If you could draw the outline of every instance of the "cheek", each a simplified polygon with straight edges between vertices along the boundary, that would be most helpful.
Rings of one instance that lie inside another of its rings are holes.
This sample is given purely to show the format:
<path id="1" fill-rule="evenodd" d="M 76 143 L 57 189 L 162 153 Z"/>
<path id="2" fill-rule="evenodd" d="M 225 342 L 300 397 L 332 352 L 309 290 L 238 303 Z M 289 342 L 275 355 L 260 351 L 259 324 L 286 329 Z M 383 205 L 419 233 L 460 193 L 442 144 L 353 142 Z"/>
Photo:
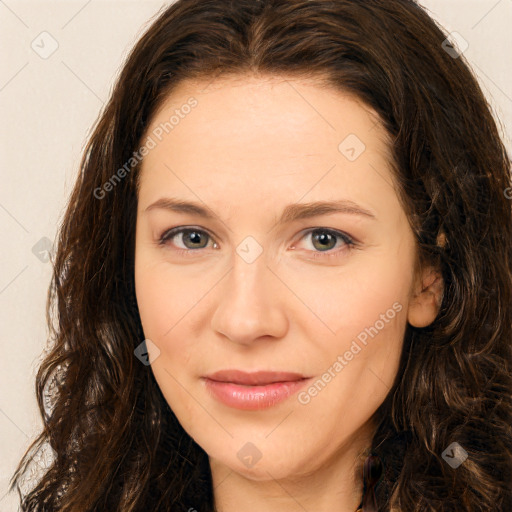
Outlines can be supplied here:
<path id="1" fill-rule="evenodd" d="M 152 341 L 154 345 L 147 345 L 151 360 L 151 369 L 162 393 L 171 409 L 183 419 L 194 416 L 194 407 L 183 387 L 189 388 L 187 369 L 192 352 L 190 345 L 187 341 L 191 336 L 184 331 L 187 325 L 185 319 L 181 320 L 192 306 L 187 304 L 193 300 L 197 301 L 196 293 L 186 293 L 191 287 L 185 287 L 176 272 L 171 274 L 168 267 L 161 263 L 153 263 L 149 257 L 145 260 L 141 250 L 135 266 L 135 280 L 137 301 L 142 325 L 146 338 Z"/>
<path id="2" fill-rule="evenodd" d="M 380 254 L 371 261 L 362 258 L 346 272 L 339 273 L 335 279 L 315 280 L 315 287 L 304 284 L 302 297 L 306 297 L 315 315 L 309 314 L 301 320 L 303 329 L 308 331 L 307 337 L 316 345 L 312 356 L 321 358 L 322 364 L 315 367 L 323 373 L 317 390 L 322 390 L 323 380 L 334 383 L 326 385 L 327 392 L 322 391 L 323 398 L 316 403 L 319 408 L 321 404 L 333 404 L 334 408 L 357 410 L 362 420 L 365 414 L 382 402 L 392 385 L 398 369 L 407 320 L 406 315 L 412 272 L 408 272 L 408 256 L 399 261 L 385 254 Z M 326 335 L 318 336 L 318 318 L 329 327 L 330 332 L 324 329 Z M 312 389 L 312 396 L 318 391 Z M 324 294 L 318 293 L 323 288 Z"/>
<path id="3" fill-rule="evenodd" d="M 312 362 L 319 354 L 320 345 L 322 365 L 316 365 L 320 370 L 317 380 L 298 397 L 301 404 L 305 404 L 308 419 L 311 418 L 311 428 L 314 428 L 318 417 L 324 417 L 325 423 L 324 428 L 328 430 L 333 439 L 340 435 L 339 428 L 342 423 L 345 427 L 345 434 L 365 423 L 374 412 L 382 403 L 389 392 L 396 377 L 402 349 L 406 322 L 405 308 L 399 300 L 395 300 L 397 295 L 392 293 L 387 296 L 381 296 L 379 300 L 359 302 L 355 296 L 352 301 L 347 302 L 343 317 L 339 321 L 341 326 L 335 337 L 316 337 L 317 347 L 310 357 Z M 351 414 L 347 418 L 347 410 Z"/>
<path id="4" fill-rule="evenodd" d="M 165 294 L 167 288 L 164 281 L 158 277 L 156 272 L 149 268 L 137 271 L 135 280 L 137 300 L 141 321 L 145 335 L 149 338 L 156 338 L 160 339 L 173 325 L 173 318 L 171 312 L 175 310 L 173 302 L 172 294 Z"/>
<path id="5" fill-rule="evenodd" d="M 356 275 L 353 280 L 347 283 L 347 295 L 341 302 L 344 306 L 341 322 L 346 333 L 353 337 L 358 337 L 364 343 L 365 333 L 373 332 L 375 334 L 375 329 L 386 336 L 391 336 L 397 332 L 405 322 L 403 313 L 406 309 L 407 294 L 409 285 L 409 281 L 405 275 L 394 275 L 390 268 L 386 273 L 368 270 L 358 280 Z"/>
<path id="6" fill-rule="evenodd" d="M 406 310 L 411 280 L 411 275 L 405 265 L 400 266 L 395 262 L 386 262 L 385 254 L 370 258 L 361 258 L 354 264 L 336 271 L 324 268 L 322 273 L 316 269 L 302 272 L 300 278 L 287 269 L 283 280 L 292 288 L 295 296 L 300 298 L 300 304 L 293 305 L 295 301 L 290 301 L 293 311 L 295 321 L 310 332 L 310 337 L 325 341 L 326 345 L 333 346 L 339 343 L 342 345 L 376 323 L 378 330 L 390 334 L 390 330 L 398 331 L 404 322 L 403 315 L 396 314 Z"/>
<path id="7" fill-rule="evenodd" d="M 170 348 L 179 353 L 179 347 L 176 347 L 176 343 L 170 344 L 165 342 L 172 337 L 179 325 L 179 318 L 184 315 L 182 311 L 183 303 L 186 299 L 181 288 L 166 275 L 163 265 L 144 261 L 143 256 L 140 256 L 135 265 L 135 282 L 137 302 L 141 321 L 145 337 L 153 342 L 160 349 L 159 359 L 155 364 L 167 359 L 170 354 Z M 180 338 L 176 338 L 178 343 Z"/>
<path id="8" fill-rule="evenodd" d="M 180 319 L 197 303 L 200 293 L 195 285 L 199 284 L 186 276 L 186 272 L 178 272 L 161 257 L 156 257 L 151 251 L 141 248 L 137 253 L 135 265 L 135 282 L 137 302 L 144 332 L 148 338 L 163 339 L 171 336 L 174 329 L 179 323 Z"/>
<path id="9" fill-rule="evenodd" d="M 135 280 L 137 301 L 142 325 L 145 337 L 153 342 L 158 348 L 157 358 L 152 358 L 153 362 L 151 366 L 156 378 L 169 402 L 176 404 L 183 390 L 178 382 L 185 384 L 194 378 L 197 369 L 191 362 L 201 360 L 201 341 L 197 329 L 201 329 L 207 319 L 197 317 L 201 308 L 201 302 L 215 283 L 215 279 L 207 279 L 193 271 L 192 266 L 180 268 L 170 265 L 165 260 L 157 259 L 149 250 L 146 254 L 141 250 L 135 265 Z M 181 398 L 186 404 L 186 394 Z M 147 348 L 151 358 L 151 348 Z"/>

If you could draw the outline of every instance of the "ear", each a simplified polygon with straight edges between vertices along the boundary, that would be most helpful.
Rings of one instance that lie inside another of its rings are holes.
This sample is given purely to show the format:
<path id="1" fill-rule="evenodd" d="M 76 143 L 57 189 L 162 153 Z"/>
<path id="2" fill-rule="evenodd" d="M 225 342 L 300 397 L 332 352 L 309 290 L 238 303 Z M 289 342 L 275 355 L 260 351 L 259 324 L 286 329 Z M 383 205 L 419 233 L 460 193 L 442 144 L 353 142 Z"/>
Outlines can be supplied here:
<path id="1" fill-rule="evenodd" d="M 421 272 L 417 277 L 412 290 L 408 310 L 408 321 L 412 326 L 421 328 L 430 325 L 435 319 L 439 311 L 442 301 L 444 289 L 444 285 L 441 272 L 432 267 L 428 267 Z"/>

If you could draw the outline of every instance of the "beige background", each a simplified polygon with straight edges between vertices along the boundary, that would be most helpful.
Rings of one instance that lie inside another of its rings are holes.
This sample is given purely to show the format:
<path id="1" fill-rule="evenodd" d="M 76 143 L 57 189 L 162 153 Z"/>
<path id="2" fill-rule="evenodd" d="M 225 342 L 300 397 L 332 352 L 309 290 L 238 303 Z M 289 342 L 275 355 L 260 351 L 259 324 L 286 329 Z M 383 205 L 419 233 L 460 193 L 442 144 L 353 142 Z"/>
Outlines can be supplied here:
<path id="1" fill-rule="evenodd" d="M 45 251 L 49 250 L 77 169 L 79 159 L 90 128 L 108 97 L 113 81 L 129 49 L 156 13 L 170 2 L 81 0 L 24 2 L 12 0 L 0 0 L 0 34 L 2 53 L 0 72 L 1 159 L 0 222 L 2 245 L 0 260 L 0 303 L 2 323 L 0 370 L 0 512 L 18 511 L 18 502 L 14 494 L 6 494 L 8 480 L 23 452 L 42 425 L 35 399 L 34 378 L 47 337 L 44 308 L 51 270 Z M 512 30 L 512 0 L 420 0 L 449 32 L 456 31 L 470 44 L 465 52 L 494 110 L 504 127 L 507 146 L 511 150 L 510 134 L 512 129 L 512 75 L 511 66 Z M 51 56 L 44 55 L 57 43 L 58 47 Z"/>

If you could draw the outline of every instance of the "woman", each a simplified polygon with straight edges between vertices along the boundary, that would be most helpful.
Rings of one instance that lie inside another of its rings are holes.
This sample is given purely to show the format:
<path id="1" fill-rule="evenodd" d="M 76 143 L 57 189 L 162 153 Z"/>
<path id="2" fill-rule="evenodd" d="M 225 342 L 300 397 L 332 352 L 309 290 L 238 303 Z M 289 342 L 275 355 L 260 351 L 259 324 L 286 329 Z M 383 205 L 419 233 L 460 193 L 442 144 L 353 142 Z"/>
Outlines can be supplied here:
<path id="1" fill-rule="evenodd" d="M 48 308 L 56 314 L 52 349 L 37 375 L 37 393 L 46 428 L 29 450 L 49 442 L 56 460 L 23 501 L 22 510 L 149 510 L 243 512 L 284 510 L 347 511 L 509 511 L 512 505 L 511 304 L 512 221 L 507 191 L 510 186 L 510 162 L 485 99 L 462 56 L 446 43 L 446 35 L 417 4 L 409 0 L 368 1 L 278 0 L 204 1 L 180 0 L 163 11 L 133 49 L 88 144 L 60 233 Z M 14 477 L 19 483 L 30 462 L 28 450 Z"/>

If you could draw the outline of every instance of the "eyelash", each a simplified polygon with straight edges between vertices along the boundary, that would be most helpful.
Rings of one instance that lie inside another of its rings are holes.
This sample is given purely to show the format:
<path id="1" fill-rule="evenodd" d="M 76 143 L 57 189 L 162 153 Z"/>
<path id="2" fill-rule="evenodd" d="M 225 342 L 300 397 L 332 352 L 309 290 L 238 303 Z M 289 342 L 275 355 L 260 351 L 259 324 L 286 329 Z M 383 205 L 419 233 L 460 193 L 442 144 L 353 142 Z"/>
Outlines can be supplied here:
<path id="1" fill-rule="evenodd" d="M 312 251 L 312 255 L 313 259 L 326 259 L 339 256 L 342 251 L 351 250 L 358 244 L 348 235 L 340 231 L 318 227 L 308 229 L 301 239 L 314 232 L 320 232 L 329 234 L 339 238 L 344 242 L 344 245 L 336 250 L 332 249 L 325 251 Z M 205 234 L 212 239 L 214 238 L 205 230 L 192 227 L 179 227 L 165 231 L 160 237 L 158 241 L 158 246 L 165 246 L 169 240 L 182 233 L 195 232 Z M 179 254 L 188 257 L 194 257 L 191 253 L 200 250 L 198 249 L 173 249 Z"/>

